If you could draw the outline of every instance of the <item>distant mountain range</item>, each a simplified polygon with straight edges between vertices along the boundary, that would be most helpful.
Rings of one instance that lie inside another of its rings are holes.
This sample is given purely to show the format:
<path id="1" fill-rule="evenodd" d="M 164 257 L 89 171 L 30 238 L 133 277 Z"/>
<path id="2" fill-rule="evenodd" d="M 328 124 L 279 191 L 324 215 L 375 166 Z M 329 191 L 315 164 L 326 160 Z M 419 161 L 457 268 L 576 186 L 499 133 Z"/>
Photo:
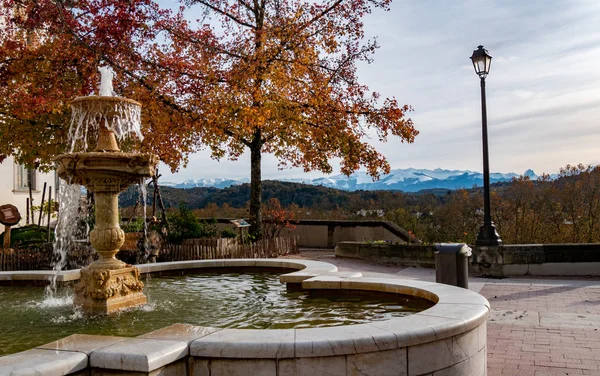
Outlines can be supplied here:
<path id="1" fill-rule="evenodd" d="M 375 181 L 364 172 L 358 172 L 349 176 L 341 175 L 311 179 L 294 178 L 290 179 L 277 179 L 281 181 L 301 183 L 350 191 L 361 190 L 397 190 L 407 192 L 416 192 L 421 190 L 438 188 L 454 190 L 463 188 L 467 189 L 483 185 L 483 173 L 473 171 L 436 169 L 434 170 L 409 168 L 392 170 L 390 174 L 381 176 L 381 180 Z M 209 179 L 187 180 L 181 183 L 164 182 L 160 185 L 180 188 L 208 187 L 224 188 L 249 182 L 249 179 L 236 179 L 215 178 Z M 521 175 L 513 173 L 490 173 L 490 183 L 511 181 L 512 179 Z M 538 176 L 530 169 L 523 173 L 534 181 Z"/>

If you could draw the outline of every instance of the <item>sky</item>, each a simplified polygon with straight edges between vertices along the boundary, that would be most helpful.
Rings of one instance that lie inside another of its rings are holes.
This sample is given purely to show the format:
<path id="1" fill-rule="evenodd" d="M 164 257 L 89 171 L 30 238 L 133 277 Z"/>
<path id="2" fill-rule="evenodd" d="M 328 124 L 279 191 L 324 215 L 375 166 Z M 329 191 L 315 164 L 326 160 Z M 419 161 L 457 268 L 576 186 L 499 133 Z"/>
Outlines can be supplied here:
<path id="1" fill-rule="evenodd" d="M 396 138 L 389 138 L 387 143 L 380 144 L 375 138 L 368 141 L 387 157 L 392 169 L 413 168 L 433 168 L 482 171 L 481 106 L 479 80 L 469 58 L 478 45 L 483 44 L 493 58 L 486 85 L 490 171 L 522 173 L 531 168 L 537 173 L 555 173 L 567 164 L 600 164 L 600 0 L 552 0 L 536 1 L 500 0 L 394 0 L 389 12 L 376 10 L 365 18 L 364 30 L 367 38 L 377 37 L 380 47 L 375 54 L 373 63 L 358 65 L 358 80 L 384 97 L 394 97 L 402 104 L 410 104 L 415 110 L 409 114 L 420 133 L 413 144 L 402 143 Z M 225 178 L 250 178 L 250 153 L 245 154 L 237 161 L 213 161 L 208 150 L 190 155 L 188 167 L 172 175 L 165 166 L 161 166 L 162 181 L 179 182 L 190 179 Z M 263 155 L 263 179 L 320 177 L 320 172 L 305 173 L 302 169 L 279 170 L 274 156 Z M 334 161 L 334 175 L 339 174 L 339 165 Z"/>

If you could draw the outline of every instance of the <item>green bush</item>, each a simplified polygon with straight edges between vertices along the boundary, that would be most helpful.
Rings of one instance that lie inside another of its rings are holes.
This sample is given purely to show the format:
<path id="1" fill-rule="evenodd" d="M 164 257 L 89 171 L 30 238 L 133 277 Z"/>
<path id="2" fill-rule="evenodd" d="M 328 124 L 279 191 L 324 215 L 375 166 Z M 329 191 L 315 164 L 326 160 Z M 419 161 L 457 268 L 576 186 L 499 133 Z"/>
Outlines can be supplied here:
<path id="1" fill-rule="evenodd" d="M 11 248 L 15 248 L 32 246 L 41 244 L 47 242 L 48 238 L 47 231 L 46 227 L 39 226 L 35 225 L 26 225 L 28 226 L 17 227 L 11 229 Z M 4 232 L 0 236 L 0 244 L 3 244 L 4 238 Z M 54 237 L 54 233 L 51 229 L 50 240 L 51 242 Z"/>
<path id="2" fill-rule="evenodd" d="M 144 222 L 143 218 L 137 218 L 136 220 L 132 221 L 121 226 L 122 230 L 127 233 L 132 232 L 143 232 L 144 230 Z"/>
<path id="3" fill-rule="evenodd" d="M 221 231 L 221 238 L 235 238 L 238 236 L 235 230 L 234 230 L 230 228 L 227 228 Z"/>
<path id="4" fill-rule="evenodd" d="M 216 237 L 218 233 L 218 230 L 216 226 L 216 219 L 209 222 L 201 221 L 194 215 L 192 211 L 186 208 L 184 204 L 180 203 L 178 211 L 170 214 L 169 217 L 169 221 L 170 227 L 168 237 L 169 242 L 174 243 L 180 243 L 183 239 L 198 238 L 205 238 Z"/>

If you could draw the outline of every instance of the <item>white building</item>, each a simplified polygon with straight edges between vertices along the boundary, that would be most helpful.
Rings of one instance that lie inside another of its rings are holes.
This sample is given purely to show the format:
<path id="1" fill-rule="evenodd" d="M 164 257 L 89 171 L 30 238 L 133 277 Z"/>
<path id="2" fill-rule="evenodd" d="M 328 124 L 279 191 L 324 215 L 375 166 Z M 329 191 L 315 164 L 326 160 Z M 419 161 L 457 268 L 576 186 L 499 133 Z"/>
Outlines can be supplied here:
<path id="1" fill-rule="evenodd" d="M 50 189 L 52 192 L 52 199 L 56 201 L 58 189 L 58 179 L 55 172 L 45 173 L 26 168 L 22 165 L 16 164 L 13 157 L 6 157 L 0 164 L 0 205 L 11 204 L 17 207 L 22 218 L 18 225 L 22 226 L 26 225 L 27 213 L 27 201 L 30 197 L 29 192 L 28 182 L 31 181 L 32 185 L 33 206 L 40 206 L 42 199 L 44 184 L 46 184 L 45 202 L 48 200 Z M 33 221 L 30 214 L 29 223 L 38 223 L 39 211 L 35 213 L 35 219 Z M 42 220 L 41 225 L 47 224 L 47 214 Z M 4 231 L 0 228 L 0 232 Z"/>

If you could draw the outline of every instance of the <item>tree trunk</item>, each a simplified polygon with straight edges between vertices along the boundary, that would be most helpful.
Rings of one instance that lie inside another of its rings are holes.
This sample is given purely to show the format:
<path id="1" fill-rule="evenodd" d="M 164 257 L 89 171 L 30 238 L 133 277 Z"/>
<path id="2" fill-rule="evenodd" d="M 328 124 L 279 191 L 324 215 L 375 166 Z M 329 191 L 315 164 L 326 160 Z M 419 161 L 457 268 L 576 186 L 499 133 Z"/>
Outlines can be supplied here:
<path id="1" fill-rule="evenodd" d="M 29 195 L 30 203 L 29 210 L 30 208 L 31 220 L 31 225 L 35 224 L 34 213 L 34 209 L 32 192 L 34 188 L 33 186 L 34 182 L 35 174 L 35 170 L 33 170 L 27 169 L 27 180 Z M 29 212 L 28 215 L 29 217 Z"/>
<path id="2" fill-rule="evenodd" d="M 249 232 L 255 241 L 262 238 L 262 226 L 261 203 L 262 197 L 261 174 L 261 149 L 262 145 L 261 138 L 261 133 L 259 129 L 250 145 L 251 161 L 251 173 L 250 208 L 250 214 L 249 221 L 250 225 Z"/>

